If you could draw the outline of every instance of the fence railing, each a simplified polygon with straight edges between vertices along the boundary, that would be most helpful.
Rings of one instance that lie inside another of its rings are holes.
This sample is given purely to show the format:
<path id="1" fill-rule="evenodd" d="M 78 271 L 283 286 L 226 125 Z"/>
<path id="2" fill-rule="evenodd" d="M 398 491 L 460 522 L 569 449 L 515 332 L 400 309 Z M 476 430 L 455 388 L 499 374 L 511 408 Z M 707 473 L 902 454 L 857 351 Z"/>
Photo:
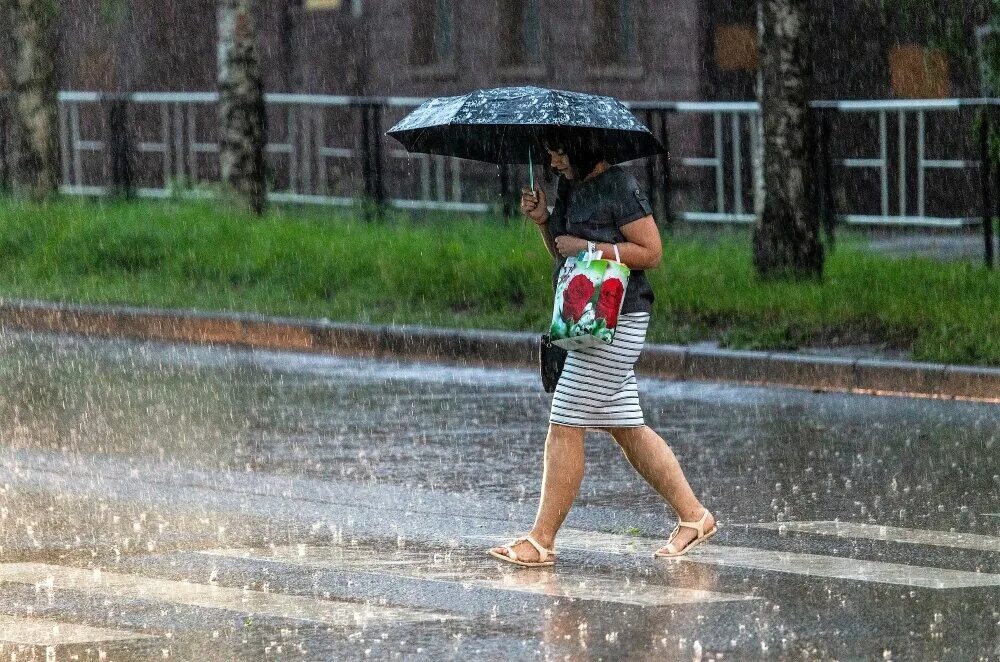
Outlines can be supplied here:
<path id="1" fill-rule="evenodd" d="M 913 101 L 814 101 L 818 127 L 816 147 L 819 205 L 828 222 L 959 228 L 979 224 L 991 234 L 990 214 L 1000 176 L 1000 168 L 990 170 L 987 141 L 1000 99 L 948 99 Z M 269 199 L 279 202 L 349 205 L 363 198 L 400 208 L 468 212 L 513 211 L 521 171 L 436 156 L 409 154 L 383 135 L 385 130 L 423 100 L 409 97 L 365 98 L 329 95 L 266 94 L 270 141 L 267 147 L 270 173 Z M 58 94 L 63 191 L 69 194 L 104 195 L 118 191 L 145 197 L 210 195 L 201 185 L 218 180 L 216 92 L 147 92 L 124 94 L 66 91 Z M 696 223 L 752 223 L 760 175 L 755 153 L 763 134 L 757 102 L 634 102 L 629 105 L 671 152 L 671 158 L 648 159 L 633 165 L 650 192 L 661 218 Z M 9 123 L 0 122 L 0 173 L 3 165 Z"/>

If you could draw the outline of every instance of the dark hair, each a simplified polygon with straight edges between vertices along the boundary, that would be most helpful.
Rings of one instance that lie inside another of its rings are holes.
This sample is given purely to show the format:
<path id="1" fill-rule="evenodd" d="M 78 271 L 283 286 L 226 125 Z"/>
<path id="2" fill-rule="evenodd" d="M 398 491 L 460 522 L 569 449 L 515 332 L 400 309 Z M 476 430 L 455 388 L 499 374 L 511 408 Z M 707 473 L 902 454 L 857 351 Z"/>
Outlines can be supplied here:
<path id="1" fill-rule="evenodd" d="M 542 142 L 545 148 L 554 151 L 565 153 L 578 181 L 581 180 L 591 173 L 599 163 L 606 160 L 606 156 L 598 143 L 587 136 L 571 129 L 567 130 L 554 127 L 545 131 L 542 136 Z"/>

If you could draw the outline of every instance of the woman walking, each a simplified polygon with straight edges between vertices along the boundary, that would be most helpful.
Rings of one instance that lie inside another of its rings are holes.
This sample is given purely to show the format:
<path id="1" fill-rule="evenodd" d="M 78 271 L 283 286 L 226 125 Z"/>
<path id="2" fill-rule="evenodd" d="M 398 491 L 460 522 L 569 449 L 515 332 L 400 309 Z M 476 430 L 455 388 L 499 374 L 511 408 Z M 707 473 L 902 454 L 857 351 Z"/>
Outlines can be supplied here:
<path id="1" fill-rule="evenodd" d="M 654 554 L 660 557 L 680 556 L 717 533 L 715 518 L 694 495 L 672 450 L 657 433 L 644 424 L 633 367 L 642 350 L 654 296 L 644 270 L 657 267 L 661 258 L 661 239 L 647 199 L 633 176 L 618 166 L 610 166 L 596 146 L 555 133 L 546 143 L 552 169 L 559 174 L 557 199 L 550 215 L 542 189 L 522 191 L 521 210 L 538 227 L 558 273 L 566 258 L 589 248 L 592 242 L 606 259 L 617 254 L 631 270 L 613 344 L 569 351 L 553 397 L 545 449 L 542 492 L 535 522 L 530 534 L 489 551 L 494 557 L 523 566 L 553 566 L 555 538 L 579 490 L 584 471 L 584 435 L 587 428 L 607 431 L 620 446 L 629 462 L 674 509 L 679 519 L 666 544 Z"/>

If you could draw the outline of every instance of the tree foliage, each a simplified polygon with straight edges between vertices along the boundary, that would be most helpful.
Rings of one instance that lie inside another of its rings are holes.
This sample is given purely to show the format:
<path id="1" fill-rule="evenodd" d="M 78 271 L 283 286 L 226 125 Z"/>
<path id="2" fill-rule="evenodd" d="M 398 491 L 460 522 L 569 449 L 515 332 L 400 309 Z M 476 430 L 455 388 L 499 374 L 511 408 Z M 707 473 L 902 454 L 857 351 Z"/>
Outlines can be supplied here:
<path id="1" fill-rule="evenodd" d="M 905 30 L 922 34 L 929 45 L 943 50 L 967 71 L 976 71 L 981 78 L 988 96 L 1000 96 L 1000 0 L 876 0 L 886 15 L 888 22 L 899 25 Z M 991 132 L 990 144 L 995 157 L 1000 158 L 1000 133 L 995 126 Z M 992 28 L 993 33 L 979 42 L 976 37 L 976 30 L 983 26 Z"/>
<path id="2" fill-rule="evenodd" d="M 979 55 L 975 33 L 978 27 L 989 24 L 1000 31 L 1000 0 L 871 0 L 878 4 L 888 24 L 900 26 L 904 32 L 921 35 L 929 46 L 943 50 L 961 67 L 971 71 L 978 67 Z M 983 58 L 989 63 L 1000 63 L 1000 53 L 991 53 L 995 48 L 988 41 L 984 46 Z M 1000 66 L 993 66 L 993 70 L 1000 70 Z"/>

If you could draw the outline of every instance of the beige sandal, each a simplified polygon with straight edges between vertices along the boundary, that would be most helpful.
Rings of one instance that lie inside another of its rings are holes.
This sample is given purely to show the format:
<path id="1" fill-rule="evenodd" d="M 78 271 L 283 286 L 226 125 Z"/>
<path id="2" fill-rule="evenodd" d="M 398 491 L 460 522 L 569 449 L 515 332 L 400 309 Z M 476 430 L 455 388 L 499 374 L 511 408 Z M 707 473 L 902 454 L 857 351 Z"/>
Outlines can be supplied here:
<path id="1" fill-rule="evenodd" d="M 704 542 L 717 533 L 718 529 L 717 523 L 713 525 L 712 529 L 708 531 L 704 531 L 704 527 L 707 517 L 711 513 L 706 509 L 704 514 L 698 522 L 689 522 L 679 521 L 671 533 L 665 546 L 669 553 L 657 551 L 652 556 L 662 558 L 677 557 L 685 554 L 692 548 Z M 688 527 L 696 530 L 697 534 L 696 538 L 690 541 L 686 546 L 679 550 L 675 548 L 672 542 L 678 533 L 681 527 Z"/>
<path id="2" fill-rule="evenodd" d="M 538 567 L 553 566 L 555 561 L 547 560 L 550 557 L 556 557 L 557 553 L 552 549 L 547 549 L 541 545 L 531 536 L 527 535 L 516 539 L 503 547 L 507 554 L 501 554 L 496 552 L 491 549 L 488 553 L 495 558 L 518 565 L 526 567 Z M 539 557 L 538 561 L 523 561 L 518 559 L 516 553 L 512 548 L 520 543 L 525 541 L 529 543 L 538 551 Z"/>

